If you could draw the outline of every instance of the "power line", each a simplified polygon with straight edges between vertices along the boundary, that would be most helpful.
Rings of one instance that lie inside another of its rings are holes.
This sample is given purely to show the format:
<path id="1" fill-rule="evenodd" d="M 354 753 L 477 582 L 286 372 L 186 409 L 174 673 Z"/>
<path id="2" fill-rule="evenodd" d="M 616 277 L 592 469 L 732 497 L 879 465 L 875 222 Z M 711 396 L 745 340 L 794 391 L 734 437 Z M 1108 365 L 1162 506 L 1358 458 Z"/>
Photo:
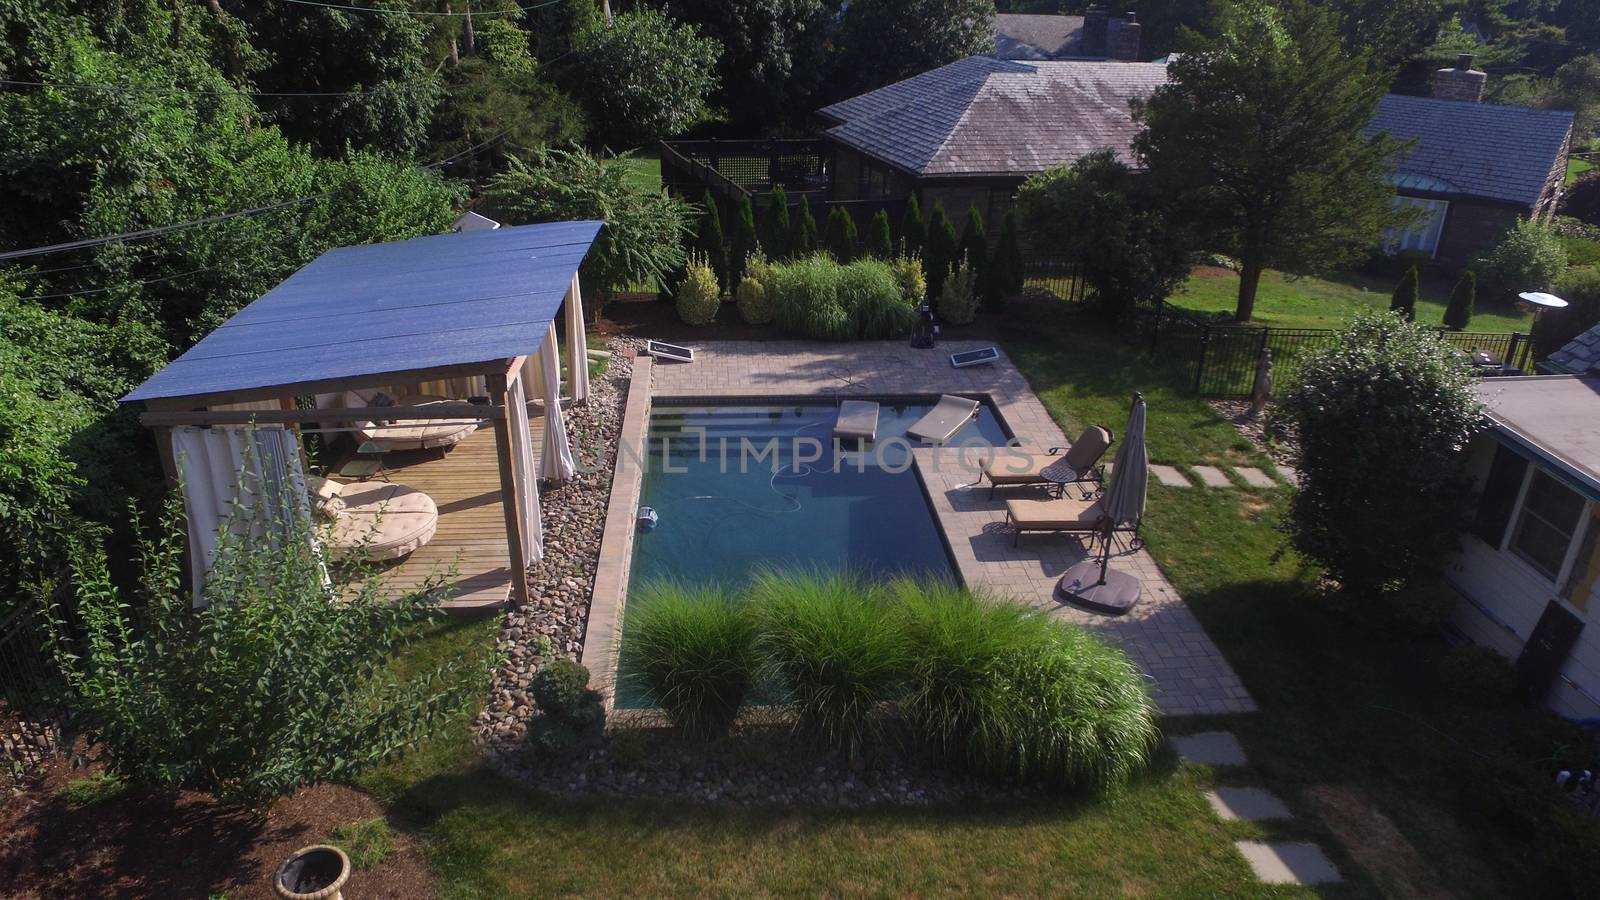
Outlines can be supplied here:
<path id="1" fill-rule="evenodd" d="M 0 79 L 0 85 L 44 88 L 94 90 L 105 92 L 138 93 L 166 95 L 222 96 L 230 95 L 269 98 L 292 98 L 296 97 L 331 98 L 397 93 L 419 87 L 430 82 L 421 80 L 394 86 L 386 86 L 364 90 L 337 92 L 275 92 L 232 90 L 195 90 L 180 88 L 143 87 L 135 85 L 108 83 L 76 83 L 46 82 Z"/>
<path id="2" fill-rule="evenodd" d="M 102 293 L 123 288 L 141 287 L 147 285 L 169 281 L 203 272 L 213 271 L 215 267 L 203 267 L 185 272 L 144 281 L 120 284 L 25 298 L 30 301 L 35 301 Z"/>
<path id="3" fill-rule="evenodd" d="M 565 0 L 554 0 L 522 7 L 512 10 L 460 12 L 440 12 L 393 8 L 366 7 L 334 3 L 320 2 L 316 0 L 284 0 L 284 2 L 308 6 L 358 12 L 437 17 L 484 17 L 508 15 L 520 15 L 527 12 L 554 5 Z"/>

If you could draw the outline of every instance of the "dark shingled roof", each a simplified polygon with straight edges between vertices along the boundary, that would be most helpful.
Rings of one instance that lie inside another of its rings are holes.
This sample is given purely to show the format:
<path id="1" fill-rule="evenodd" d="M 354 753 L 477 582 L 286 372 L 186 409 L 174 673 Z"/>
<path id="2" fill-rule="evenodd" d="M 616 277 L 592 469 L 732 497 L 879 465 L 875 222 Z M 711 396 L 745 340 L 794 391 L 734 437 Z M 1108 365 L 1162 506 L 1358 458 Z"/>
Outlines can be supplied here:
<path id="1" fill-rule="evenodd" d="M 1399 164 L 1401 175 L 1422 175 L 1445 182 L 1452 192 L 1530 207 L 1536 206 L 1572 130 L 1572 112 L 1390 94 L 1382 100 L 1368 133 L 1387 132 L 1399 140 L 1417 139 L 1419 143 Z"/>
<path id="2" fill-rule="evenodd" d="M 1083 55 L 1083 34 L 1084 20 L 1082 16 L 1024 14 L 1002 14 L 994 16 L 995 56 L 1002 59 L 1017 60 L 1041 60 Z"/>
<path id="3" fill-rule="evenodd" d="M 1124 162 L 1133 163 L 1130 143 L 1139 130 L 1132 117 L 1130 100 L 1146 97 L 1167 78 L 1164 64 L 1111 61 L 1063 61 L 1013 62 L 981 57 L 970 57 L 825 108 L 820 113 L 839 124 L 825 132 L 830 137 L 915 174 L 927 176 L 1026 175 L 1071 162 L 1097 149 L 1112 148 Z"/>
<path id="4" fill-rule="evenodd" d="M 1579 335 L 1548 357 L 1545 362 L 1554 370 L 1570 374 L 1600 374 L 1600 324 Z"/>

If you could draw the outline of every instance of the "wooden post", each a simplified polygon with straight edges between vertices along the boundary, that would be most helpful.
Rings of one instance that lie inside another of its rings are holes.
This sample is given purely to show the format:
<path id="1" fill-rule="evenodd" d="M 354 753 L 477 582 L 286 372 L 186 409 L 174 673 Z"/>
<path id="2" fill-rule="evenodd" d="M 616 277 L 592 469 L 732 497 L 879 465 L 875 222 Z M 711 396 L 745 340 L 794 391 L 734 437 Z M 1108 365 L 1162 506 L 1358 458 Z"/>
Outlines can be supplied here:
<path id="1" fill-rule="evenodd" d="M 527 561 L 523 552 L 519 489 L 514 458 L 513 433 L 506 418 L 496 418 L 494 425 L 507 544 L 511 573 L 512 600 L 519 606 L 528 604 L 530 593 L 527 575 Z M 503 407 L 507 405 L 507 375 L 486 375 L 487 387 L 492 403 Z"/>

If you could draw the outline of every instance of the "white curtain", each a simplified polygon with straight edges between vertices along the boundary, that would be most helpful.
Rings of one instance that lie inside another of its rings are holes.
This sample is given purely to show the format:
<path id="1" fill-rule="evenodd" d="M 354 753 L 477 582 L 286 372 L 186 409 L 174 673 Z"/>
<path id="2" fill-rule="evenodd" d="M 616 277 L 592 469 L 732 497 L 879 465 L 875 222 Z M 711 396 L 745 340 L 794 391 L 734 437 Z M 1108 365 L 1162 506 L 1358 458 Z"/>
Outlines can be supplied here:
<path id="1" fill-rule="evenodd" d="M 555 327 L 553 322 L 537 354 L 526 359 L 519 372 L 543 402 L 544 422 L 544 434 L 542 452 L 542 473 L 545 478 L 560 482 L 570 481 L 577 473 L 576 461 L 565 425 L 560 400 L 560 351 Z"/>
<path id="2" fill-rule="evenodd" d="M 575 403 L 585 402 L 589 393 L 589 382 L 586 332 L 578 276 L 574 276 L 565 304 L 566 332 L 568 346 L 569 374 L 571 397 Z"/>
<path id="3" fill-rule="evenodd" d="M 542 529 L 537 481 L 538 473 L 535 466 L 527 408 L 527 395 L 520 373 L 509 381 L 506 399 L 509 437 L 512 443 L 513 461 L 517 484 L 524 558 L 530 564 L 542 559 Z"/>
<path id="4" fill-rule="evenodd" d="M 172 430 L 172 451 L 183 489 L 195 606 L 204 605 L 204 585 L 215 558 L 222 528 L 229 528 L 238 538 L 277 543 L 296 533 L 310 537 L 313 533 L 310 504 L 296 433 L 282 426 L 218 426 L 208 428 L 178 427 Z"/>

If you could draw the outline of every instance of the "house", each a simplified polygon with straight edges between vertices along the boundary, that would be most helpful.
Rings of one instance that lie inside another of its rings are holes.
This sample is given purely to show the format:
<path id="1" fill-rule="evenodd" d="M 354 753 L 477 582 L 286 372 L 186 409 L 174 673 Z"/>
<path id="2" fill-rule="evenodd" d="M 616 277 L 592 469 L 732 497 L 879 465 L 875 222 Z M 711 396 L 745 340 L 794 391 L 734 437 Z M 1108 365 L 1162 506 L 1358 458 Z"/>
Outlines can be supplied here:
<path id="1" fill-rule="evenodd" d="M 1556 374 L 1584 375 L 1589 374 L 1600 375 L 1600 324 L 1579 334 L 1558 350 L 1550 354 L 1542 363 L 1543 370 Z"/>
<path id="2" fill-rule="evenodd" d="M 1001 13 L 994 17 L 995 58 L 1011 60 L 1051 60 L 1071 58 L 1109 58 L 1127 60 L 1139 60 L 1142 50 L 1141 26 L 1132 12 L 1122 17 L 1112 17 L 1101 7 L 1091 7 L 1083 16 Z"/>
<path id="3" fill-rule="evenodd" d="M 1468 470 L 1475 482 L 1476 510 L 1461 550 L 1447 567 L 1447 578 L 1465 597 L 1453 620 L 1464 635 L 1515 660 L 1523 690 L 1569 718 L 1600 717 L 1600 627 L 1587 627 L 1600 621 L 1600 427 L 1600 376 L 1558 375 L 1485 379 L 1475 388 L 1493 426 L 1468 448 Z"/>

